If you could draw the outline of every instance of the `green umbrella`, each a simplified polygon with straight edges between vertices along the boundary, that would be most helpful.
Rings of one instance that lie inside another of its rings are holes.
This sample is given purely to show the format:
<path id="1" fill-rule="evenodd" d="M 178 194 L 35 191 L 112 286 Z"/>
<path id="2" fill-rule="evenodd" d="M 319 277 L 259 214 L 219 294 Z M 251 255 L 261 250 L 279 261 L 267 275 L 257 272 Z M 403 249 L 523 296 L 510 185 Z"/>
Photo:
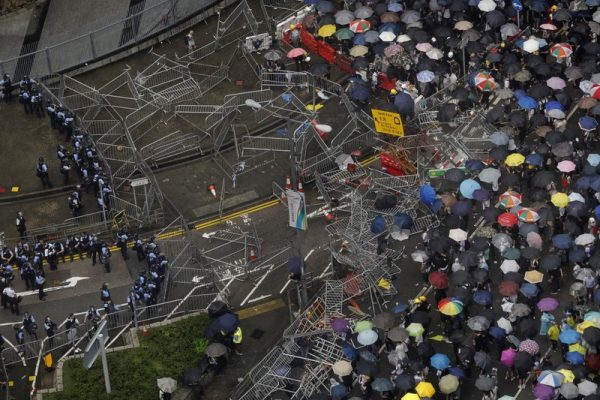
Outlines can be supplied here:
<path id="1" fill-rule="evenodd" d="M 415 337 L 421 336 L 423 334 L 425 330 L 422 324 L 418 323 L 411 323 L 406 329 L 410 336 Z"/>
<path id="2" fill-rule="evenodd" d="M 439 381 L 439 388 L 441 393 L 448 394 L 453 393 L 458 389 L 459 383 L 458 379 L 456 376 L 452 375 L 449 374 L 442 377 Z"/>
<path id="3" fill-rule="evenodd" d="M 359 333 L 366 330 L 370 330 L 373 329 L 374 325 L 371 321 L 369 321 L 363 320 L 365 321 L 360 321 L 356 323 L 354 330 L 354 332 Z"/>
<path id="4" fill-rule="evenodd" d="M 336 38 L 339 40 L 348 40 L 353 38 L 354 37 L 354 33 L 349 29 L 348 28 L 344 28 L 339 30 L 335 33 Z"/>

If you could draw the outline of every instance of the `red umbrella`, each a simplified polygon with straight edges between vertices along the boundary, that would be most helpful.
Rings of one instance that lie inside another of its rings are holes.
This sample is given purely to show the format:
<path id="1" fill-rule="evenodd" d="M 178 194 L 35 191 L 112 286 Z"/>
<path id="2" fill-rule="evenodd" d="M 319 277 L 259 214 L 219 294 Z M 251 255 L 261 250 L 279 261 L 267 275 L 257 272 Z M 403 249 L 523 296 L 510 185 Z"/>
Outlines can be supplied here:
<path id="1" fill-rule="evenodd" d="M 502 226 L 507 227 L 511 227 L 517 224 L 518 220 L 517 216 L 511 213 L 507 212 L 500 214 L 497 219 L 498 223 Z"/>
<path id="2" fill-rule="evenodd" d="M 499 293 L 503 296 L 513 296 L 517 294 L 519 289 L 519 286 L 517 282 L 507 280 L 500 283 L 499 288 L 498 287 Z"/>
<path id="3" fill-rule="evenodd" d="M 428 278 L 429 282 L 434 288 L 439 289 L 444 289 L 448 288 L 449 284 L 449 280 L 447 275 L 443 272 L 439 271 L 435 271 L 430 273 Z"/>
<path id="4" fill-rule="evenodd" d="M 586 356 L 585 361 L 585 365 L 587 369 L 591 372 L 596 373 L 600 370 L 600 354 L 590 353 Z"/>

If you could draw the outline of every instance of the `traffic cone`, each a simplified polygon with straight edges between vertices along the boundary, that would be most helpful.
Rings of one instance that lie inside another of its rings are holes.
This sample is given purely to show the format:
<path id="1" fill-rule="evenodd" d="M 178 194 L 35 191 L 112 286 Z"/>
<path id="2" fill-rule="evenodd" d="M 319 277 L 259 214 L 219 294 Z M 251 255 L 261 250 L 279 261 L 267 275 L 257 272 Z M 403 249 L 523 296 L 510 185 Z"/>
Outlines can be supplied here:
<path id="1" fill-rule="evenodd" d="M 286 181 L 284 190 L 282 191 L 281 198 L 282 203 L 285 203 L 287 200 L 286 190 L 292 190 L 291 176 L 290 178 L 289 174 L 286 178 Z"/>
<path id="2" fill-rule="evenodd" d="M 208 184 L 208 189 L 216 200 L 218 197 L 216 190 L 216 185 L 214 184 L 210 184 L 209 186 Z"/>
<path id="3" fill-rule="evenodd" d="M 256 261 L 257 257 L 254 247 L 250 247 L 249 252 L 249 258 L 248 256 L 249 261 L 253 262 Z"/>
<path id="4" fill-rule="evenodd" d="M 298 192 L 300 193 L 304 193 L 304 190 L 302 180 L 298 180 Z"/>

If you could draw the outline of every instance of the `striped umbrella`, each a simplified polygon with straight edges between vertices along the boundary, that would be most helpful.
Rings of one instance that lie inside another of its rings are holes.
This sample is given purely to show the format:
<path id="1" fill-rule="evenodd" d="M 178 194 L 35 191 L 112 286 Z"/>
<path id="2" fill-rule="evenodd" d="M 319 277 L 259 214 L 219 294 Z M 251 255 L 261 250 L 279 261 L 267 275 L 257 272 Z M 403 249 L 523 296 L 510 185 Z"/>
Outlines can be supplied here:
<path id="1" fill-rule="evenodd" d="M 369 21 L 362 19 L 357 19 L 359 20 L 355 20 L 350 23 L 349 28 L 352 32 L 357 33 L 362 33 L 367 31 L 370 29 L 371 25 Z"/>
<path id="2" fill-rule="evenodd" d="M 538 213 L 530 209 L 526 208 L 522 208 L 522 209 L 518 211 L 517 215 L 519 220 L 523 222 L 529 223 L 533 223 L 539 221 L 540 217 Z"/>
<path id="3" fill-rule="evenodd" d="M 475 87 L 478 89 L 485 92 L 491 92 L 496 88 L 496 84 L 494 79 L 489 73 L 485 72 L 480 72 L 474 77 Z"/>
<path id="4" fill-rule="evenodd" d="M 560 59 L 563 58 L 568 58 L 573 52 L 572 46 L 566 43 L 557 43 L 550 48 L 550 54 L 555 57 Z"/>
<path id="5" fill-rule="evenodd" d="M 464 305 L 460 300 L 453 298 L 446 298 L 441 300 L 438 304 L 438 309 L 442 314 L 450 316 L 454 316 L 459 314 L 462 312 Z"/>
<path id="6" fill-rule="evenodd" d="M 522 201 L 522 195 L 516 192 L 512 191 L 509 190 L 500 195 L 499 199 L 499 203 L 503 208 L 507 209 L 520 205 Z"/>

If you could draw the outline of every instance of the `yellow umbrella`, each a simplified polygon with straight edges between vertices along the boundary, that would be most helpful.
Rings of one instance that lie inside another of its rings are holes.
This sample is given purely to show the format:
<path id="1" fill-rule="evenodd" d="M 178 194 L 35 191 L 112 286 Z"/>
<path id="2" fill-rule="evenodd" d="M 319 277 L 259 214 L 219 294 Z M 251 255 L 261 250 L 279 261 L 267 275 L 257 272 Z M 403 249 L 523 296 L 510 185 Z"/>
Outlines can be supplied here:
<path id="1" fill-rule="evenodd" d="M 320 103 L 317 104 L 313 106 L 313 104 L 308 104 L 306 107 L 307 110 L 312 111 L 318 111 L 324 107 L 324 105 Z"/>
<path id="2" fill-rule="evenodd" d="M 367 54 L 369 50 L 368 47 L 367 47 L 363 45 L 357 45 L 353 47 L 350 50 L 349 54 L 353 57 L 359 57 L 363 56 Z"/>
<path id="3" fill-rule="evenodd" d="M 565 369 L 559 369 L 561 370 L 556 371 L 560 373 L 564 376 L 563 383 L 571 383 L 574 381 L 575 377 L 572 371 Z"/>
<path id="4" fill-rule="evenodd" d="M 420 397 L 425 398 L 431 398 L 436 392 L 436 391 L 431 383 L 425 381 L 421 381 L 416 387 L 415 390 Z"/>
<path id="5" fill-rule="evenodd" d="M 403 400 L 420 400 L 420 397 L 415 393 L 407 393 L 400 399 Z"/>
<path id="6" fill-rule="evenodd" d="M 519 166 L 523 164 L 525 160 L 525 158 L 522 154 L 518 153 L 511 153 L 505 160 L 505 164 L 508 166 L 514 167 Z"/>
<path id="7" fill-rule="evenodd" d="M 588 320 L 577 325 L 576 329 L 578 333 L 583 334 L 584 331 L 589 327 L 594 327 L 598 326 L 593 322 L 594 321 Z"/>
<path id="8" fill-rule="evenodd" d="M 570 353 L 571 352 L 578 352 L 583 355 L 585 356 L 587 352 L 587 351 L 581 344 L 577 343 L 570 345 L 568 349 Z"/>
<path id="9" fill-rule="evenodd" d="M 524 276 L 524 280 L 532 284 L 541 283 L 543 279 L 543 274 L 536 270 L 531 270 L 526 272 Z"/>
<path id="10" fill-rule="evenodd" d="M 326 24 L 328 25 L 324 25 L 318 30 L 317 35 L 323 37 L 329 37 L 335 34 L 335 33 L 337 29 L 335 25 L 331 24 Z"/>
<path id="11" fill-rule="evenodd" d="M 552 204 L 556 206 L 556 207 L 563 208 L 567 206 L 569 202 L 569 199 L 567 194 L 560 192 L 558 192 L 553 195 L 552 194 L 551 200 Z"/>

